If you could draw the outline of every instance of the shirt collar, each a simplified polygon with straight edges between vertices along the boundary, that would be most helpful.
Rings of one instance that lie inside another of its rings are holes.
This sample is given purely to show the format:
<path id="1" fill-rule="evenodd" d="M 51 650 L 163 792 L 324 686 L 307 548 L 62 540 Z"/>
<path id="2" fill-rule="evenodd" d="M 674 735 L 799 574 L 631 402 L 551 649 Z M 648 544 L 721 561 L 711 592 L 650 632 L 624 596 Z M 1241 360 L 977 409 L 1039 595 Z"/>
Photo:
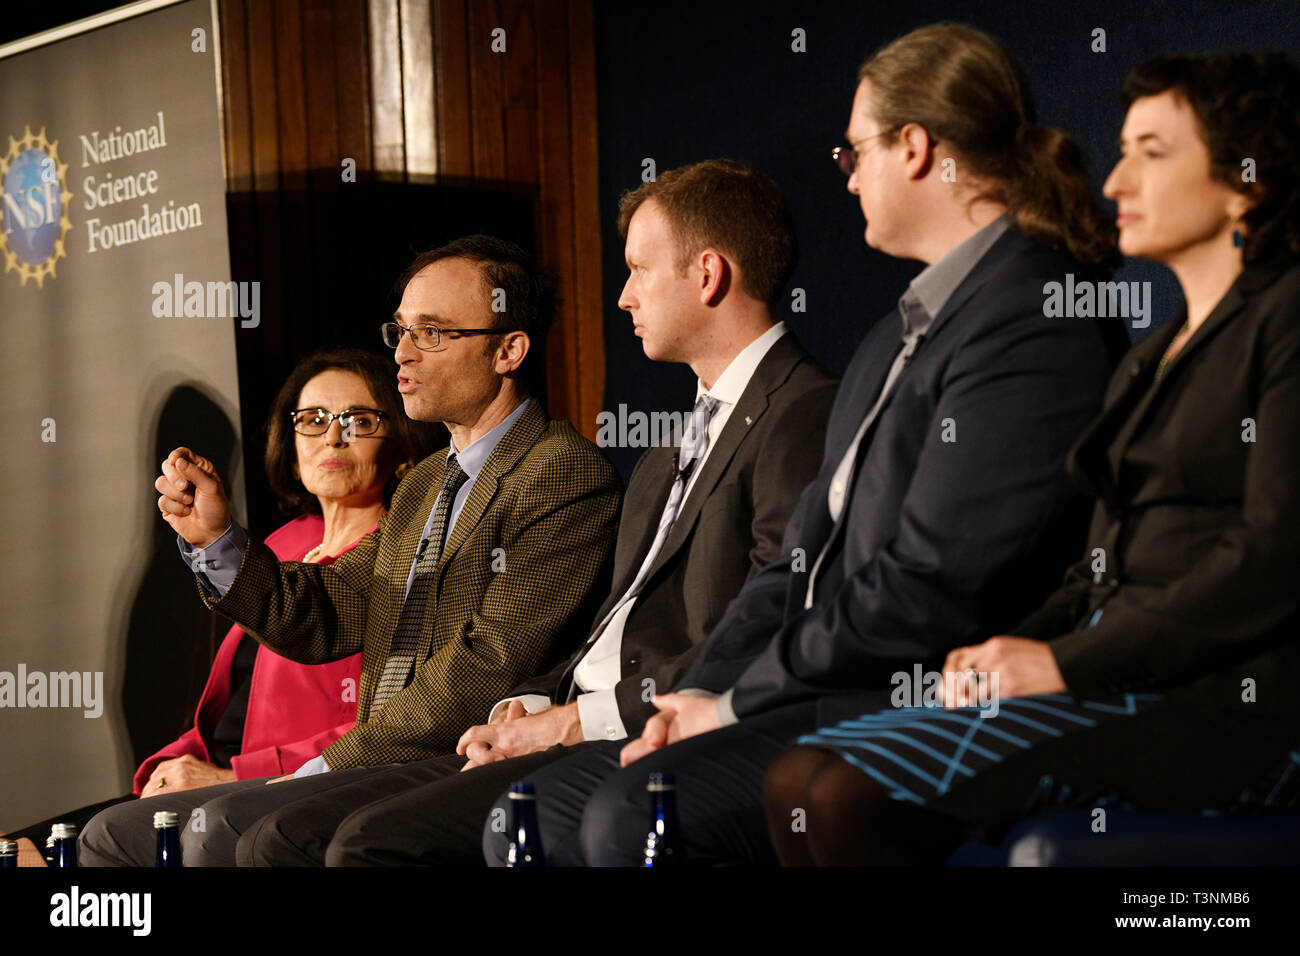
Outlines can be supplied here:
<path id="1" fill-rule="evenodd" d="M 970 236 L 914 278 L 898 303 L 903 322 L 903 334 L 905 339 L 925 334 L 933 320 L 937 317 L 953 294 L 987 252 L 1009 227 L 1009 218 L 1004 214 Z"/>
<path id="2" fill-rule="evenodd" d="M 735 356 L 710 389 L 704 389 L 702 383 L 697 380 L 696 400 L 705 392 L 722 403 L 733 405 L 738 402 L 755 370 L 770 349 L 787 331 L 784 322 L 780 321 L 756 338 Z"/>
<path id="3" fill-rule="evenodd" d="M 522 416 L 532 400 L 526 397 L 502 422 L 461 450 L 456 449 L 454 437 L 451 441 L 447 457 L 456 456 L 461 469 L 466 473 L 469 482 L 473 482 L 486 461 L 499 442 L 504 436 Z"/>

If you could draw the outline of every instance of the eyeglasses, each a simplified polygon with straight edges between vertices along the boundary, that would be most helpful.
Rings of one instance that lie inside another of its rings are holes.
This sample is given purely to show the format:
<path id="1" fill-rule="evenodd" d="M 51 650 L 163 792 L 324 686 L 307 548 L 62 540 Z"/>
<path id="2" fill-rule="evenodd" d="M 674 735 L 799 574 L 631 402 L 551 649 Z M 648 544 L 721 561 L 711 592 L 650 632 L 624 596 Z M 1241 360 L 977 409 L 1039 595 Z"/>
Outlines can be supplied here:
<path id="1" fill-rule="evenodd" d="M 418 324 L 407 328 L 395 322 L 389 322 L 381 324 L 381 334 L 385 345 L 395 349 L 399 346 L 404 334 L 409 334 L 416 347 L 423 350 L 433 350 L 439 347 L 442 334 L 453 337 L 464 336 L 505 334 L 506 330 L 500 329 L 469 329 L 457 328 L 444 330 L 430 324 Z"/>
<path id="2" fill-rule="evenodd" d="M 856 169 L 858 150 L 860 145 L 874 139 L 896 133 L 899 129 L 895 127 L 865 138 L 847 147 L 836 147 L 831 150 L 831 155 L 838 168 L 847 176 L 851 176 Z"/>
<path id="3" fill-rule="evenodd" d="M 334 413 L 322 408 L 310 408 L 291 411 L 289 415 L 295 431 L 306 436 L 318 436 L 327 432 L 332 422 L 337 419 L 344 430 L 350 430 L 353 435 L 363 437 L 375 434 L 386 414 L 380 410 L 357 407 Z"/>

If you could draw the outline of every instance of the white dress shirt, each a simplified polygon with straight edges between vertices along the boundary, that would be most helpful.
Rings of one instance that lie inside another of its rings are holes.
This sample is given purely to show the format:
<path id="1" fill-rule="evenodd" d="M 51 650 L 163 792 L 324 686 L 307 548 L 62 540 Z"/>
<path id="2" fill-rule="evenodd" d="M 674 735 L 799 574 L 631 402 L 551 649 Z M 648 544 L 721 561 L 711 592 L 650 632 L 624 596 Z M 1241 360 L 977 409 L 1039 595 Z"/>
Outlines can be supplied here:
<path id="1" fill-rule="evenodd" d="M 614 740 L 626 738 L 627 733 L 619 712 L 614 688 L 621 678 L 621 645 L 626 622 L 636 602 L 635 596 L 623 604 L 610 620 L 595 643 L 587 649 L 574 671 L 574 680 L 578 689 L 577 706 L 585 740 Z M 687 483 L 682 502 L 683 508 L 720 435 L 758 366 L 771 348 L 786 332 L 784 322 L 778 322 L 741 350 L 708 390 L 697 380 L 696 401 L 705 391 L 719 403 L 708 425 L 708 444 L 703 458 L 697 462 Z M 519 699 L 530 714 L 556 703 L 544 695 L 529 694 L 505 699 L 493 706 L 492 715 L 511 700 Z M 633 581 L 652 557 L 648 552 Z"/>

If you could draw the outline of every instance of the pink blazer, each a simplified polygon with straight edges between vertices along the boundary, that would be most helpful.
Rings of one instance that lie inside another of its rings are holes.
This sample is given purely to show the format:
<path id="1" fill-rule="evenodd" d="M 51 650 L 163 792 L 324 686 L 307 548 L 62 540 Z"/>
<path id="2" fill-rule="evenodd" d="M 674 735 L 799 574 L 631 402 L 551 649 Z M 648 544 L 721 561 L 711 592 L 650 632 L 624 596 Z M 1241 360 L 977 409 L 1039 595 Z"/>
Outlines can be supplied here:
<path id="1" fill-rule="evenodd" d="M 326 664 L 308 665 L 293 662 L 259 646 L 255 659 L 240 753 L 231 760 L 237 780 L 290 774 L 352 728 L 356 718 L 356 696 L 361 670 L 361 653 Z M 196 713 L 194 728 L 144 761 L 134 775 L 134 792 L 139 795 L 158 763 L 187 754 L 211 763 L 209 747 L 213 730 L 229 703 L 232 664 L 246 632 L 237 625 L 230 629 L 218 650 Z M 320 516 L 303 515 L 276 530 L 264 541 L 281 560 L 300 560 L 323 539 L 324 523 Z M 318 563 L 332 563 L 333 557 L 326 557 Z"/>

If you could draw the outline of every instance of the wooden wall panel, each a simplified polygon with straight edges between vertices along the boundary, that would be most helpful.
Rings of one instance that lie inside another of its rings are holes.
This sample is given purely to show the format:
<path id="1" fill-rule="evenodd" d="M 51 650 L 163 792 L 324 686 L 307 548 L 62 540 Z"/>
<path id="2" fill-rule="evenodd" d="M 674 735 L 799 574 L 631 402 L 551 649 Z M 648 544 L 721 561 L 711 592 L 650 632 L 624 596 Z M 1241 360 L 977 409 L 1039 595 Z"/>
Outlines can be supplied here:
<path id="1" fill-rule="evenodd" d="M 244 0 L 226 0 L 222 6 L 223 121 L 226 156 L 227 190 L 238 191 L 251 187 L 252 149 L 251 112 L 248 68 L 247 31 L 247 19 Z"/>
<path id="2" fill-rule="evenodd" d="M 471 111 L 470 126 L 473 135 L 474 157 L 473 178 L 477 180 L 505 180 L 505 118 L 504 63 L 508 55 L 491 50 L 492 30 L 504 27 L 500 3 L 495 0 L 475 0 L 469 4 L 468 32 L 463 41 L 468 48 Z"/>
<path id="3" fill-rule="evenodd" d="M 303 0 L 303 51 L 311 55 L 303 55 L 303 107 L 306 119 L 306 163 L 314 186 L 324 187 L 338 179 L 343 153 L 340 149 L 341 104 L 339 98 L 339 79 L 334 38 L 334 13 L 328 0 Z"/>
<path id="4" fill-rule="evenodd" d="M 399 11 L 405 151 L 405 172 L 409 175 L 432 175 L 438 173 L 436 91 L 430 0 L 402 0 Z"/>
<path id="5" fill-rule="evenodd" d="M 372 153 L 371 112 L 368 81 L 369 71 L 369 37 L 367 19 L 366 0 L 333 0 L 329 5 L 333 18 L 334 47 L 333 54 L 336 67 L 336 93 L 339 152 L 332 164 L 336 169 L 344 157 L 355 159 L 359 171 L 364 173 L 372 169 Z"/>
<path id="6" fill-rule="evenodd" d="M 401 44 L 399 0 L 369 0 L 369 16 L 371 55 L 370 93 L 373 152 L 373 167 L 377 172 L 402 174 L 405 169 L 405 122 L 403 110 Z"/>
<path id="7" fill-rule="evenodd" d="M 536 4 L 530 0 L 501 0 L 501 20 L 508 42 L 505 54 L 494 54 L 501 62 L 503 91 L 504 178 L 510 182 L 541 183 L 538 151 L 539 103 L 539 70 L 538 39 L 534 23 Z M 554 59 L 559 51 L 547 51 L 546 59 Z"/>
<path id="8" fill-rule="evenodd" d="M 305 187 L 305 174 L 309 166 L 305 72 L 308 59 L 303 41 L 303 15 L 298 0 L 290 0 L 270 5 L 274 12 L 275 98 L 278 134 L 281 188 L 300 189 Z"/>
<path id="9" fill-rule="evenodd" d="M 468 26 L 467 0 L 434 0 L 434 13 L 437 117 L 441 124 L 438 137 L 440 168 L 443 175 L 458 180 L 472 180 L 474 176 L 474 157 L 471 130 L 472 108 L 470 90 L 469 50 L 466 41 Z"/>
<path id="10" fill-rule="evenodd" d="M 563 0 L 549 0 L 539 12 L 537 42 L 547 54 L 537 59 L 538 110 L 535 124 L 538 132 L 539 219 L 542 253 L 559 276 L 566 277 L 562 285 L 564 321 L 557 322 L 548 345 L 548 367 L 567 369 L 563 380 L 554 377 L 547 382 L 553 403 L 562 398 L 566 405 L 582 414 L 577 323 L 572 317 L 579 315 L 576 283 L 571 278 L 577 274 L 577 238 L 575 234 L 572 129 L 569 105 L 569 37 Z M 594 421 L 596 411 L 580 419 Z"/>
<path id="11" fill-rule="evenodd" d="M 607 225 L 601 221 L 598 190 L 599 169 L 594 10 L 591 2 L 560 3 L 568 14 L 569 43 L 569 113 L 572 125 L 570 149 L 572 160 L 572 227 L 566 234 L 574 244 L 573 270 L 566 278 L 572 297 L 573 330 L 577 340 L 572 358 L 565 363 L 566 372 L 577 380 L 577 396 L 571 406 L 582 421 L 585 434 L 594 438 L 596 417 L 604 402 L 605 361 L 603 332 L 602 251 L 601 229 Z"/>
<path id="12" fill-rule="evenodd" d="M 263 279 L 262 314 L 277 315 L 334 307 L 326 290 L 306 307 L 286 277 L 317 276 L 319 289 L 367 256 L 361 234 L 351 248 L 340 248 L 337 224 L 326 220 L 361 194 L 339 189 L 343 158 L 355 159 L 359 180 L 392 180 L 524 191 L 534 198 L 533 222 L 538 256 L 559 276 L 562 308 L 548 348 L 547 399 L 552 415 L 568 418 L 593 438 L 604 387 L 600 254 L 592 0 L 221 0 L 226 147 L 231 207 L 232 261 L 237 277 Z M 279 357 L 297 352 L 278 323 L 262 331 L 262 351 Z M 494 53 L 492 30 L 505 29 L 506 51 Z M 358 225 L 383 228 L 356 215 Z"/>

